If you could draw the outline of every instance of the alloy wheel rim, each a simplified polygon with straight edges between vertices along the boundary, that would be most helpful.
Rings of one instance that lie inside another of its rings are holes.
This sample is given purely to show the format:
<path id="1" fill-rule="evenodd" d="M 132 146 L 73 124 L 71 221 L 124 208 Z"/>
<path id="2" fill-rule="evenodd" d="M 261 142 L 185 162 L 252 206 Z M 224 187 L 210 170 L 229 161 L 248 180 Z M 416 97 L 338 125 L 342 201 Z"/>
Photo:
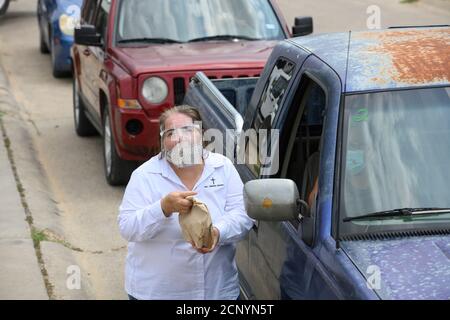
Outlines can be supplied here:
<path id="1" fill-rule="evenodd" d="M 1 8 L 5 5 L 6 1 L 7 0 L 0 0 L 0 8 Z"/>
<path id="2" fill-rule="evenodd" d="M 105 156 L 106 168 L 108 176 L 110 175 L 111 171 L 111 162 L 112 164 L 111 155 L 111 133 L 109 121 L 109 116 L 107 115 L 105 116 L 104 133 L 104 146 Z"/>

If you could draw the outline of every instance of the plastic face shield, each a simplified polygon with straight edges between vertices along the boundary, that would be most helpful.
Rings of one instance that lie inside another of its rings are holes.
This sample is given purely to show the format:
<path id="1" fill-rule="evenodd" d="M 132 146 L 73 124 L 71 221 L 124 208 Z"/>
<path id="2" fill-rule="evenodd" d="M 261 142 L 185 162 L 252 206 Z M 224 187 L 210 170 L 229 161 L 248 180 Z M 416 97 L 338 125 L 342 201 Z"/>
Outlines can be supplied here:
<path id="1" fill-rule="evenodd" d="M 195 132 L 195 131 L 200 129 L 200 126 L 196 124 L 190 124 L 192 125 L 188 125 L 177 128 L 166 129 L 166 130 L 160 132 L 161 139 L 172 138 L 177 135 L 180 136 L 184 137 L 188 137 L 192 136 Z"/>

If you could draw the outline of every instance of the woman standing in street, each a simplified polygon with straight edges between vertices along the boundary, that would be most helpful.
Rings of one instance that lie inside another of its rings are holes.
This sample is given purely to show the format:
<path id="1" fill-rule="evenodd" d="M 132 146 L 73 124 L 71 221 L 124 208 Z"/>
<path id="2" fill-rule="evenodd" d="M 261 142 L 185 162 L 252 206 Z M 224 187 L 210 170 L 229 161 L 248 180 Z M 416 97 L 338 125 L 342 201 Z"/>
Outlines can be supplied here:
<path id="1" fill-rule="evenodd" d="M 254 222 L 246 214 L 243 201 L 243 184 L 232 162 L 224 156 L 204 150 L 202 144 L 201 118 L 197 109 L 189 106 L 179 106 L 166 111 L 160 116 L 161 146 L 161 153 L 140 166 L 132 175 L 124 195 L 118 219 L 120 233 L 129 243 L 125 274 L 125 289 L 131 299 L 237 299 L 239 295 L 238 273 L 235 261 L 235 245 L 251 228 Z M 192 196 L 206 204 L 211 214 L 213 242 L 210 248 L 196 249 L 183 238 L 177 215 L 188 214 L 192 206 Z M 198 159 L 191 162 L 185 159 Z M 180 152 L 185 156 L 180 158 Z"/>

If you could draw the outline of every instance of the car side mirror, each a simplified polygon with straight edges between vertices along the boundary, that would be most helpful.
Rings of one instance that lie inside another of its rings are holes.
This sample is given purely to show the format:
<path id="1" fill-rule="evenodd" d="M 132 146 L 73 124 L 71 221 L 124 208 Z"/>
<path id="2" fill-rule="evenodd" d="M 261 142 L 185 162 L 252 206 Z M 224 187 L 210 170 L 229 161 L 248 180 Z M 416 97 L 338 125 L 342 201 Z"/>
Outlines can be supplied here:
<path id="1" fill-rule="evenodd" d="M 299 199 L 299 193 L 296 185 L 294 181 L 287 179 L 260 179 L 247 182 L 244 186 L 244 201 L 247 214 L 252 218 L 256 220 L 271 221 L 285 221 L 298 219 L 300 212 L 310 211 L 305 202 Z"/>
<path id="2" fill-rule="evenodd" d="M 313 18 L 311 17 L 296 17 L 292 31 L 294 37 L 304 36 L 312 33 L 313 31 Z"/>
<path id="3" fill-rule="evenodd" d="M 91 25 L 83 25 L 80 27 L 75 29 L 74 37 L 74 41 L 76 44 L 90 46 L 94 46 L 101 47 L 102 45 L 102 41 L 101 36 L 97 31 L 95 26 Z"/>

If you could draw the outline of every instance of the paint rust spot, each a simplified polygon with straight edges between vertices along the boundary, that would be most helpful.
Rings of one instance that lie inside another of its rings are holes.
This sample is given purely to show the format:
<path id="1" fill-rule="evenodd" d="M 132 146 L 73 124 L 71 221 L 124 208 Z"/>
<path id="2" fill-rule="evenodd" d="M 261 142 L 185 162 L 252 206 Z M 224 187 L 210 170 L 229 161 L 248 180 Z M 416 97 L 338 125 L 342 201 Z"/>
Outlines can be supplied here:
<path id="1" fill-rule="evenodd" d="M 450 29 L 433 29 L 419 30 L 396 30 L 381 32 L 363 32 L 355 35 L 355 39 L 365 40 L 375 40 L 376 44 L 370 47 L 367 51 L 382 55 L 389 55 L 392 62 L 392 68 L 385 70 L 380 70 L 380 74 L 389 74 L 392 80 L 403 83 L 416 84 L 442 82 L 450 82 Z M 386 80 L 381 77 L 377 77 L 370 80 L 379 84 L 386 83 Z"/>

